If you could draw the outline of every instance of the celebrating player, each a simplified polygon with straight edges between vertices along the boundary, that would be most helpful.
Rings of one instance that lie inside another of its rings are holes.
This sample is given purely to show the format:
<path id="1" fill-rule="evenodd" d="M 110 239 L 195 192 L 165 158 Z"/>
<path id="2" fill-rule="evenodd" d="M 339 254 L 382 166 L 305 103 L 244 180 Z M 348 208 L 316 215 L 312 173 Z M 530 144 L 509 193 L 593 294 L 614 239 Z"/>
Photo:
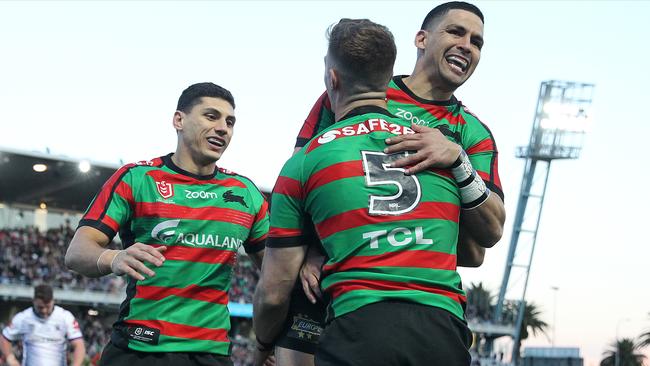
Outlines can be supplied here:
<path id="1" fill-rule="evenodd" d="M 238 248 L 242 245 L 256 264 L 260 266 L 268 225 L 267 205 L 262 194 L 249 179 L 214 166 L 229 145 L 235 126 L 234 99 L 229 91 L 211 82 L 191 85 L 181 95 L 172 121 L 178 137 L 176 153 L 122 167 L 107 182 L 91 204 L 80 223 L 66 255 L 66 263 L 71 269 L 89 276 L 101 276 L 111 273 L 128 275 L 127 298 L 123 303 L 109 343 L 102 354 L 100 365 L 143 365 L 147 366 L 232 365 L 230 357 L 228 293 Z M 125 250 L 111 250 L 104 248 L 119 230 Z"/>

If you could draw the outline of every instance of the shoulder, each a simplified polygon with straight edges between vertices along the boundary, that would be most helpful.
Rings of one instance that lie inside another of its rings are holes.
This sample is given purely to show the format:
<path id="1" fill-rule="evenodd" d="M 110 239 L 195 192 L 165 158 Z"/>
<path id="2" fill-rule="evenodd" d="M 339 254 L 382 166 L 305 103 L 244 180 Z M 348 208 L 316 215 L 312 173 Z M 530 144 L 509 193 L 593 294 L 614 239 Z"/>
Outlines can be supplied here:
<path id="1" fill-rule="evenodd" d="M 73 314 L 69 311 L 57 305 L 55 305 L 53 313 L 53 315 L 57 315 L 62 318 L 68 320 L 74 320 L 75 318 Z"/>
<path id="2" fill-rule="evenodd" d="M 459 99 L 458 104 L 458 106 L 459 110 L 463 117 L 466 123 L 471 124 L 477 124 L 482 126 L 488 129 L 487 125 L 474 113 L 461 101 Z"/>
<path id="3" fill-rule="evenodd" d="M 29 307 L 15 314 L 13 318 L 12 319 L 12 323 L 18 323 L 30 318 L 30 317 L 34 317 L 34 313 L 32 307 Z"/>
<path id="4" fill-rule="evenodd" d="M 122 166 L 115 172 L 113 176 L 123 177 L 128 173 L 135 171 L 147 171 L 153 168 L 158 168 L 164 165 L 163 157 L 159 157 L 149 160 L 143 160 L 126 164 Z"/>
<path id="5" fill-rule="evenodd" d="M 237 173 L 226 168 L 218 167 L 218 171 L 222 177 L 224 176 L 227 178 L 233 179 L 241 183 L 242 188 L 247 189 L 252 195 L 264 197 L 261 191 L 258 187 L 253 181 L 253 180 L 243 175 Z"/>

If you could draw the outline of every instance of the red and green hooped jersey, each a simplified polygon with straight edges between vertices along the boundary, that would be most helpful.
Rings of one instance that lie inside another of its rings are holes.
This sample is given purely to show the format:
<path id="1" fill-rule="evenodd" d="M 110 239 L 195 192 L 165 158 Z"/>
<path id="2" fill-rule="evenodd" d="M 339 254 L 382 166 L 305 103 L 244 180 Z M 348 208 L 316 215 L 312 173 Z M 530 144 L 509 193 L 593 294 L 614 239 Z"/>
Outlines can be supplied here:
<path id="1" fill-rule="evenodd" d="M 458 100 L 454 97 L 447 101 L 442 102 L 423 99 L 417 96 L 406 86 L 402 80 L 405 76 L 393 76 L 387 90 L 387 98 L 388 110 L 394 115 L 406 121 L 430 127 L 439 128 L 442 133 L 462 146 L 468 155 L 473 166 L 491 191 L 504 198 L 498 173 L 498 154 L 496 144 L 490 130 Z M 334 123 L 334 117 L 329 100 L 325 92 L 312 108 L 299 133 L 296 143 L 296 147 L 301 147 L 312 138 Z"/>
<path id="2" fill-rule="evenodd" d="M 229 330 L 228 293 L 238 248 L 243 245 L 248 254 L 263 249 L 269 226 L 266 202 L 262 194 L 249 179 L 219 168 L 210 176 L 198 176 L 185 171 L 174 164 L 170 155 L 125 166 L 117 171 L 104 185 L 89 207 L 79 225 L 95 227 L 112 239 L 118 230 L 125 248 L 137 242 L 155 246 L 167 246 L 164 265 L 155 268 L 156 276 L 138 282 L 128 277 L 126 300 L 121 305 L 119 317 L 113 328 L 112 341 L 118 346 L 144 352 L 205 352 L 228 355 L 230 343 L 227 334 Z"/>
<path id="3" fill-rule="evenodd" d="M 390 168 L 386 164 L 403 157 L 405 153 L 388 155 L 383 153 L 385 138 L 399 134 L 413 133 L 409 123 L 378 107 L 358 108 L 311 140 L 285 164 L 273 190 L 272 199 L 271 227 L 266 246 L 271 247 L 301 246 L 320 239 L 328 259 L 323 268 L 322 287 L 331 297 L 332 316 L 337 317 L 371 303 L 388 300 L 404 300 L 443 308 L 462 319 L 466 300 L 456 268 L 456 252 L 460 206 L 459 189 L 448 170 L 429 170 L 410 177 L 402 169 Z"/>

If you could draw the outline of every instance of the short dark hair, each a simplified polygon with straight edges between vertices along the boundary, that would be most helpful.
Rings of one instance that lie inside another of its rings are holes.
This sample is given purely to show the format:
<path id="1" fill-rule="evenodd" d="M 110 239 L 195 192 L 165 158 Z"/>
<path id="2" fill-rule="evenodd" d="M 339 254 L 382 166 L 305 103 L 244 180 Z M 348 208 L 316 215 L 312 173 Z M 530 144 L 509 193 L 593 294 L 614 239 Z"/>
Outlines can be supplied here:
<path id="1" fill-rule="evenodd" d="M 451 1 L 437 6 L 430 11 L 425 17 L 422 24 L 421 29 L 424 30 L 428 29 L 434 22 L 436 19 L 444 17 L 449 11 L 454 9 L 463 10 L 470 12 L 476 15 L 480 18 L 482 23 L 484 23 L 484 18 L 483 14 L 480 9 L 476 6 L 472 4 L 466 2 L 460 1 Z"/>
<path id="2" fill-rule="evenodd" d="M 385 90 L 392 75 L 397 52 L 393 35 L 385 26 L 373 22 L 367 19 L 349 19 L 345 18 L 329 28 L 328 33 L 329 44 L 328 49 L 328 55 L 332 58 L 341 77 L 345 81 L 344 85 L 352 87 L 348 92 L 357 93 L 370 91 Z"/>
<path id="3" fill-rule="evenodd" d="M 189 113 L 194 106 L 200 103 L 200 98 L 205 97 L 211 97 L 223 99 L 231 104 L 234 109 L 235 105 L 234 99 L 230 91 L 220 86 L 210 82 L 205 82 L 201 83 L 197 83 L 190 86 L 184 90 L 179 98 L 176 110 Z"/>
<path id="4" fill-rule="evenodd" d="M 34 289 L 34 299 L 39 299 L 47 303 L 53 300 L 53 290 L 51 286 L 44 284 L 43 284 L 36 286 Z"/>

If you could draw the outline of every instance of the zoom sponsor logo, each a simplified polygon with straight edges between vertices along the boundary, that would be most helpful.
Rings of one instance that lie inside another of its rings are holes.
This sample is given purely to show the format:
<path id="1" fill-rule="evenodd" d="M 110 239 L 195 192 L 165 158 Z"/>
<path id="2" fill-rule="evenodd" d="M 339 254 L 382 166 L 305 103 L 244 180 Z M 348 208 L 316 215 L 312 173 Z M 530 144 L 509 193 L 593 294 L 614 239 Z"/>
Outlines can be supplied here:
<path id="1" fill-rule="evenodd" d="M 188 199 L 214 199 L 218 198 L 218 197 L 217 193 L 212 192 L 200 191 L 192 191 L 186 190 L 185 193 L 185 197 Z"/>
<path id="2" fill-rule="evenodd" d="M 395 116 L 399 117 L 407 121 L 412 122 L 419 125 L 426 125 L 427 123 L 426 121 L 415 116 L 414 116 L 412 112 L 399 108 L 397 108 L 397 112 L 396 110 Z"/>

